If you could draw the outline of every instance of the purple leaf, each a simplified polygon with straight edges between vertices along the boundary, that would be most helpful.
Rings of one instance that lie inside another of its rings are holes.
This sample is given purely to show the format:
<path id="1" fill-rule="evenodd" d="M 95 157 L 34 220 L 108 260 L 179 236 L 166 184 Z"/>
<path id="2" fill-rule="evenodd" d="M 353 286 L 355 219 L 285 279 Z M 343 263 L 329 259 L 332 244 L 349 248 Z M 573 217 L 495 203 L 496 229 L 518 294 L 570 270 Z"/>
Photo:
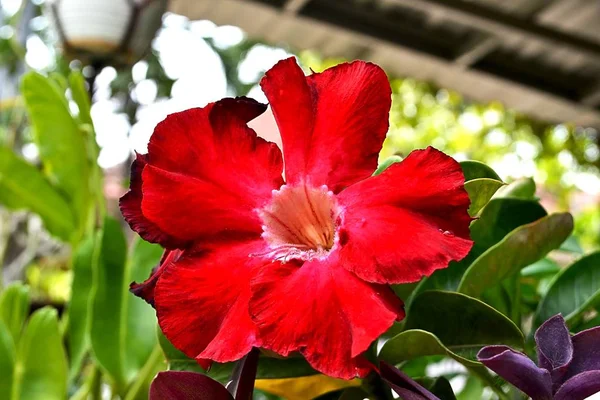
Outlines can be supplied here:
<path id="1" fill-rule="evenodd" d="M 424 388 L 398 369 L 391 365 L 381 360 L 380 365 L 380 374 L 383 380 L 404 400 L 441 400 Z"/>
<path id="2" fill-rule="evenodd" d="M 574 354 L 573 359 L 570 364 L 566 375 L 565 380 L 569 379 L 574 376 L 587 371 L 600 371 L 600 326 L 580 332 L 572 337 L 572 341 L 574 350 Z"/>
<path id="3" fill-rule="evenodd" d="M 205 375 L 184 371 L 165 371 L 159 373 L 153 381 L 150 388 L 149 396 L 149 400 L 233 400 L 233 398 L 225 388 L 218 382 Z"/>
<path id="4" fill-rule="evenodd" d="M 534 400 L 552 400 L 552 383 L 550 372 L 535 365 L 535 363 L 524 354 L 517 352 L 506 346 L 488 346 L 481 349 L 477 356 L 479 361 L 525 393 Z"/>
<path id="5" fill-rule="evenodd" d="M 535 333 L 535 340 L 537 344 L 538 354 L 539 366 L 546 369 L 551 372 L 553 382 L 560 382 L 568 367 L 568 365 L 571 361 L 573 356 L 573 346 L 571 342 L 571 337 L 568 329 L 562 316 L 559 314 L 544 322 Z"/>
<path id="6" fill-rule="evenodd" d="M 589 371 L 578 374 L 567 381 L 560 387 L 555 396 L 554 400 L 583 400 L 596 393 L 600 392 L 600 370 Z"/>

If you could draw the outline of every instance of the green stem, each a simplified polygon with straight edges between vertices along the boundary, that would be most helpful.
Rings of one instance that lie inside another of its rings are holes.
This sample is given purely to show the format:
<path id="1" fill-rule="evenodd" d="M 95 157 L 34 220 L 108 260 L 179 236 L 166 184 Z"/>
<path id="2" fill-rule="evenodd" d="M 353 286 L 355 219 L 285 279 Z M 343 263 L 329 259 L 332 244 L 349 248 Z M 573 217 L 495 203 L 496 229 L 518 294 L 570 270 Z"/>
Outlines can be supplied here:
<path id="1" fill-rule="evenodd" d="M 96 379 L 97 379 L 96 375 L 97 367 L 93 366 L 91 372 L 88 376 L 83 384 L 70 398 L 70 400 L 87 400 L 92 392 L 92 388 Z M 92 397 L 93 400 L 96 400 L 97 398 Z"/>
<path id="2" fill-rule="evenodd" d="M 9 213 L 2 209 L 0 209 L 0 289 L 2 289 L 4 285 L 3 278 L 3 269 L 6 252 L 8 248 L 8 244 L 10 237 L 10 217 Z"/>
<path id="3" fill-rule="evenodd" d="M 497 394 L 500 400 L 510 400 L 510 396 L 504 392 L 500 385 L 495 381 L 493 376 L 483 367 L 479 368 L 468 368 L 469 371 L 480 379 Z"/>
<path id="4" fill-rule="evenodd" d="M 94 366 L 92 371 L 92 375 L 90 383 L 90 391 L 92 400 L 101 400 L 102 398 L 101 388 L 102 382 L 102 373 L 98 366 Z"/>
<path id="5" fill-rule="evenodd" d="M 149 381 L 151 377 L 155 372 L 157 368 L 160 363 L 164 362 L 164 358 L 162 350 L 158 343 L 154 348 L 148 359 L 143 367 L 138 374 L 134 382 L 128 391 L 125 397 L 125 400 L 134 400 L 147 382 Z"/>

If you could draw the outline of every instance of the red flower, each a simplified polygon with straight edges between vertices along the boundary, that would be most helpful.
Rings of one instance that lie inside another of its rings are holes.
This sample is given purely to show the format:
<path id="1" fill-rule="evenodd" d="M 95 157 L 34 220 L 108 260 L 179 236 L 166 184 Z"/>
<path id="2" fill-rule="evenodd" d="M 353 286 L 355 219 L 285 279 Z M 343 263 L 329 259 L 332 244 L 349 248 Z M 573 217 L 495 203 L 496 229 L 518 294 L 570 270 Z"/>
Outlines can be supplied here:
<path id="1" fill-rule="evenodd" d="M 134 292 L 155 305 L 161 329 L 170 341 L 192 358 L 222 362 L 237 360 L 257 346 L 285 356 L 298 350 L 317 371 L 344 379 L 364 375 L 373 367 L 362 355 L 369 345 L 396 321 L 404 317 L 403 304 L 386 284 L 413 282 L 465 256 L 473 245 L 469 238 L 468 197 L 459 163 L 433 148 L 416 151 L 381 174 L 371 178 L 388 126 L 391 92 L 387 77 L 379 67 L 363 61 L 339 65 L 322 73 L 305 76 L 292 57 L 275 65 L 261 81 L 282 137 L 286 181 L 282 178 L 283 160 L 279 147 L 258 137 L 246 124 L 265 111 L 266 106 L 246 98 L 228 99 L 171 115 L 158 125 L 150 141 L 147 155 L 139 155 L 132 167 L 131 190 L 121 200 L 121 210 L 132 228 L 148 241 L 159 243 L 169 250 L 159 268 L 147 282 L 131 287 Z"/>

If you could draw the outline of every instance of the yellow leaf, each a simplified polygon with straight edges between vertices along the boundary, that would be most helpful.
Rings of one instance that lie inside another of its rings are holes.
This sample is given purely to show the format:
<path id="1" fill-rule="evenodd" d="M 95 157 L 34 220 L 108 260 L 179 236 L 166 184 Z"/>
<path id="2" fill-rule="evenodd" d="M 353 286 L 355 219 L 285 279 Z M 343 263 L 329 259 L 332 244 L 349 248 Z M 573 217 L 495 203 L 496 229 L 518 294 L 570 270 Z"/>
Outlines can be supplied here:
<path id="1" fill-rule="evenodd" d="M 324 375 L 316 375 L 296 378 L 274 379 L 260 379 L 255 382 L 255 387 L 263 391 L 282 397 L 287 400 L 309 400 L 324 394 L 330 392 L 350 387 L 356 387 L 361 385 L 361 380 L 357 379 L 350 381 L 332 378 Z"/>

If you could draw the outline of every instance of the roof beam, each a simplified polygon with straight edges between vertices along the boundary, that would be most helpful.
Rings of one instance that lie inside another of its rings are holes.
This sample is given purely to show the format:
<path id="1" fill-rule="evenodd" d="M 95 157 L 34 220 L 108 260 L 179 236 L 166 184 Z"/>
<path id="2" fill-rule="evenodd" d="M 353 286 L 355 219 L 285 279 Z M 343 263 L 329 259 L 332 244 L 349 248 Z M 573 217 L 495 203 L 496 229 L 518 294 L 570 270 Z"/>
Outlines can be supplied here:
<path id="1" fill-rule="evenodd" d="M 283 6 L 284 12 L 291 14 L 298 14 L 298 12 L 311 0 L 287 0 Z"/>
<path id="2" fill-rule="evenodd" d="M 454 63 L 455 63 L 464 68 L 467 68 L 473 65 L 496 49 L 500 44 L 499 40 L 493 37 L 487 37 L 469 46 L 465 49 L 455 58 Z"/>
<path id="3" fill-rule="evenodd" d="M 600 105 L 600 82 L 599 82 L 593 86 L 592 89 L 587 92 L 587 94 L 582 97 L 581 102 L 581 103 L 591 107 L 599 107 Z"/>
<path id="4" fill-rule="evenodd" d="M 434 10 L 444 13 L 447 18 L 452 19 L 467 25 L 476 26 L 480 29 L 496 34 L 501 33 L 516 34 L 568 47 L 587 54 L 600 58 L 600 43 L 537 24 L 530 19 L 523 19 L 477 3 L 463 0 L 393 0 L 408 7 L 419 9 L 425 12 L 430 12 Z"/>

